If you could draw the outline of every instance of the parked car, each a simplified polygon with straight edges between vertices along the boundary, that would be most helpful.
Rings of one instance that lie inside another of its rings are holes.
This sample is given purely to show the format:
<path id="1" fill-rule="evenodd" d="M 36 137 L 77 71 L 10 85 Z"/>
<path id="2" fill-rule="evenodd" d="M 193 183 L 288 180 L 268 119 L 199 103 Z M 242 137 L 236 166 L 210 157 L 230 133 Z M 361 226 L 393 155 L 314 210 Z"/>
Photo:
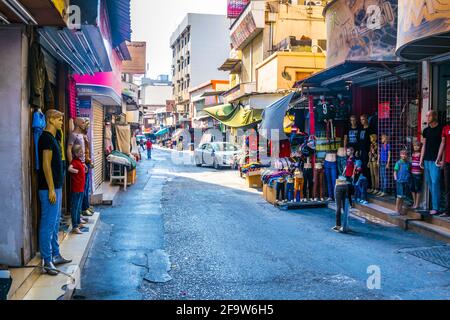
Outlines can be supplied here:
<path id="1" fill-rule="evenodd" d="M 236 168 L 237 165 L 236 160 L 241 152 L 238 146 L 231 143 L 223 142 L 213 142 L 211 143 L 205 143 L 200 145 L 194 152 L 194 157 L 196 166 L 200 167 L 205 164 L 205 165 L 212 166 L 216 169 L 219 169 L 223 167 L 227 167 Z"/>

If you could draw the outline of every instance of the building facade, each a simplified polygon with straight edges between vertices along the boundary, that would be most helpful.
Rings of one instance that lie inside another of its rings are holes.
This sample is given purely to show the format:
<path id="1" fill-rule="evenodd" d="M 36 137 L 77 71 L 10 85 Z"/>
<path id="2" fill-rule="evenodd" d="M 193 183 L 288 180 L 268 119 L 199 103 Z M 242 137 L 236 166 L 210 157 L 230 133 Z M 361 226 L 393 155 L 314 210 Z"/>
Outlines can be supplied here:
<path id="1" fill-rule="evenodd" d="M 190 127 L 190 120 L 189 116 L 190 112 L 189 90 L 212 79 L 227 80 L 228 76 L 217 70 L 217 66 L 228 57 L 229 51 L 229 38 L 228 33 L 229 23 L 226 17 L 221 15 L 195 14 L 189 13 L 173 33 L 170 40 L 170 45 L 172 49 L 173 61 L 172 67 L 173 87 L 173 98 L 176 102 L 176 110 L 179 115 L 179 122 L 184 124 Z"/>

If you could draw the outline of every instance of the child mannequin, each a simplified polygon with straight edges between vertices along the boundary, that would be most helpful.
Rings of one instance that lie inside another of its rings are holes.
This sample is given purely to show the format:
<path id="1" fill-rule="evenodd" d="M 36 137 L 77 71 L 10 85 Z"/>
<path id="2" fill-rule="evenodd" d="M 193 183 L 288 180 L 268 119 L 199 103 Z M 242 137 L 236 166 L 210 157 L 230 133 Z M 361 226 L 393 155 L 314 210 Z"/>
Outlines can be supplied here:
<path id="1" fill-rule="evenodd" d="M 294 174 L 294 183 L 295 201 L 300 203 L 303 192 L 303 188 L 304 182 L 303 173 L 301 170 L 297 169 L 296 170 Z"/>
<path id="2" fill-rule="evenodd" d="M 293 202 L 294 200 L 294 180 L 292 177 L 288 177 L 286 181 L 286 198 L 288 202 Z"/>
<path id="3" fill-rule="evenodd" d="M 382 143 L 379 154 L 378 161 L 379 166 L 380 170 L 380 185 L 381 191 L 376 195 L 379 196 L 385 196 L 387 192 L 387 173 L 390 168 L 391 156 L 391 154 L 390 145 L 388 144 L 389 138 L 387 135 L 383 134 L 381 137 L 381 143 Z"/>
<path id="4" fill-rule="evenodd" d="M 374 134 L 370 136 L 371 141 L 371 145 L 369 155 L 369 166 L 372 184 L 372 189 L 368 189 L 368 193 L 378 193 L 379 191 L 379 176 L 378 155 L 378 149 L 377 136 L 378 135 Z"/>
<path id="5" fill-rule="evenodd" d="M 407 194 L 407 189 L 410 181 L 411 175 L 411 164 L 408 159 L 407 151 L 403 149 L 400 153 L 400 160 L 396 164 L 394 170 L 394 178 L 396 182 L 397 187 L 397 191 L 396 210 L 398 214 L 402 215 L 402 209 L 404 200 Z"/>
<path id="6" fill-rule="evenodd" d="M 411 191 L 413 198 L 414 203 L 412 209 L 419 209 L 420 194 L 422 190 L 423 176 L 423 170 L 420 166 L 421 149 L 422 147 L 420 141 L 415 141 L 413 145 L 413 150 L 411 168 L 412 177 L 411 182 Z"/>

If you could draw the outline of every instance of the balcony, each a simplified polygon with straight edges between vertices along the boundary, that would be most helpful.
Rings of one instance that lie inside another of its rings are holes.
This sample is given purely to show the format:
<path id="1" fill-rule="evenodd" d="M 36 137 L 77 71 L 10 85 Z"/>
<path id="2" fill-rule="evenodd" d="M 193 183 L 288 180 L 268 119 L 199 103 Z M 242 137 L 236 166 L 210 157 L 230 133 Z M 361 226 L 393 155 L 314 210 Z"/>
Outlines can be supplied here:
<path id="1" fill-rule="evenodd" d="M 234 49 L 238 50 L 242 50 L 250 41 L 264 29 L 265 25 L 265 9 L 266 3 L 262 0 L 255 1 L 250 3 L 245 10 L 240 16 L 234 23 L 231 28 L 230 35 L 231 33 L 231 41 Z"/>
<path id="2" fill-rule="evenodd" d="M 234 102 L 245 96 L 250 95 L 257 92 L 256 88 L 257 90 L 256 82 L 251 82 L 247 83 L 243 83 L 236 86 L 223 94 L 225 98 L 226 103 L 229 103 Z"/>

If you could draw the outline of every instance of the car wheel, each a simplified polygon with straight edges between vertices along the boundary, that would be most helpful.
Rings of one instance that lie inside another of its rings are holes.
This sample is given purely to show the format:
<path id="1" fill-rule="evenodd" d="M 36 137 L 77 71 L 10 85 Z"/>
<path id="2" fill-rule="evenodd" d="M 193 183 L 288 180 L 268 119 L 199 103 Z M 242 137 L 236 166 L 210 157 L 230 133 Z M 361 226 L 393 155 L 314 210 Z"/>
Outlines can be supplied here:
<path id="1" fill-rule="evenodd" d="M 213 165 L 214 169 L 219 170 L 221 169 L 221 167 L 218 163 L 216 159 L 214 159 Z"/>

